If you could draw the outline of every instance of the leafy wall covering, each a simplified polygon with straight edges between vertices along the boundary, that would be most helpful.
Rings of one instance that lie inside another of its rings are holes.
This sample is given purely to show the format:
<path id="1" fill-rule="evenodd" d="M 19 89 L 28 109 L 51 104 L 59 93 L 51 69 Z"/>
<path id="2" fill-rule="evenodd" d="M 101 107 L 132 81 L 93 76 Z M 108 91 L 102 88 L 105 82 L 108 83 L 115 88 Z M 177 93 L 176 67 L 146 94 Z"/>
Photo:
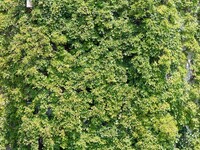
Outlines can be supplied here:
<path id="1" fill-rule="evenodd" d="M 0 85 L 1 89 L 0 106 L 0 148 L 27 150 L 94 150 L 183 150 L 200 150 L 200 145 L 200 25 L 200 19 L 199 0 L 33 0 L 33 9 L 25 8 L 25 0 L 1 0 L 0 5 Z"/>

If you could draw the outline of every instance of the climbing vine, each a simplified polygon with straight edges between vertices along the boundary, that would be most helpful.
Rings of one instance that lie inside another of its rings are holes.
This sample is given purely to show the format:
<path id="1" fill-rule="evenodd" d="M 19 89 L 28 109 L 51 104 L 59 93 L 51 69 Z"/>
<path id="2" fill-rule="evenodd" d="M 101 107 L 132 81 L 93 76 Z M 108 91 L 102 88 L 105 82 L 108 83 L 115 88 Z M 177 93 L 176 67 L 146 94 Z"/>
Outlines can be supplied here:
<path id="1" fill-rule="evenodd" d="M 85 0 L 32 0 L 33 8 L 26 8 L 23 0 L 3 0 L 0 4 L 0 85 L 2 97 L 0 97 L 0 132 L 0 147 L 14 149 L 34 150 L 41 149 L 75 149 L 79 150 L 86 149 L 118 149 L 122 150 L 131 149 L 157 150 L 166 149 L 187 149 L 196 150 L 200 149 L 200 119 L 199 98 L 200 92 L 200 51 L 199 0 L 146 0 L 109 0 L 105 1 Z"/>

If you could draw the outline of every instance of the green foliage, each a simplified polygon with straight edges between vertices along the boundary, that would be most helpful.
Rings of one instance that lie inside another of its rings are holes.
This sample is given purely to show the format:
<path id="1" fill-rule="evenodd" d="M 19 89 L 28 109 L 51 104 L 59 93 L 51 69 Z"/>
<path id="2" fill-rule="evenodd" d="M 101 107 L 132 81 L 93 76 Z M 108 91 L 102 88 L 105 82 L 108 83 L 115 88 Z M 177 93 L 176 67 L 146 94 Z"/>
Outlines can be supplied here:
<path id="1" fill-rule="evenodd" d="M 1 94 L 0 95 L 0 149 L 4 149 L 5 147 L 5 137 L 4 139 L 5 135 L 5 130 L 4 126 L 5 118 L 5 100 Z"/>
<path id="2" fill-rule="evenodd" d="M 1 119 L 0 128 L 0 150 L 6 145 L 14 149 L 30 150 L 43 149 L 65 149 L 74 150 L 95 149 L 124 150 L 131 149 L 146 150 L 199 149 L 200 145 L 200 111 L 199 107 L 200 67 L 200 31 L 199 20 L 200 12 L 198 0 L 156 0 L 106 0 L 99 1 L 91 0 L 47 0 L 33 1 L 33 9 L 26 9 L 24 1 L 19 0 L 3 0 L 0 5 L 0 84 L 4 100 L 0 96 L 0 115 Z M 188 80 L 188 73 L 192 73 Z"/>

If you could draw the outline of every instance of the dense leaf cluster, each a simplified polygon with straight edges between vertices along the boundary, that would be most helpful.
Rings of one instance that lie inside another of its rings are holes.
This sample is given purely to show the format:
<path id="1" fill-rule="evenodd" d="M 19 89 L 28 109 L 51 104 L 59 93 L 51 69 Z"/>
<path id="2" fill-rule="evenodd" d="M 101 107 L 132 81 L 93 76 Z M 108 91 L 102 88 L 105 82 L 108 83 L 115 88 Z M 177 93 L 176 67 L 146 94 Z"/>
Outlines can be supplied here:
<path id="1" fill-rule="evenodd" d="M 199 0 L 107 0 L 33 0 L 33 9 L 25 9 L 25 2 L 21 0 L 3 0 L 0 4 L 0 81 L 1 91 L 3 95 L 0 99 L 0 114 L 3 121 L 0 125 L 0 146 L 15 149 L 30 149 L 34 150 L 41 149 L 57 150 L 62 149 L 76 150 L 93 149 L 125 150 L 134 149 L 140 150 L 183 149 L 199 150 L 200 148 L 200 59 L 200 22 Z"/>

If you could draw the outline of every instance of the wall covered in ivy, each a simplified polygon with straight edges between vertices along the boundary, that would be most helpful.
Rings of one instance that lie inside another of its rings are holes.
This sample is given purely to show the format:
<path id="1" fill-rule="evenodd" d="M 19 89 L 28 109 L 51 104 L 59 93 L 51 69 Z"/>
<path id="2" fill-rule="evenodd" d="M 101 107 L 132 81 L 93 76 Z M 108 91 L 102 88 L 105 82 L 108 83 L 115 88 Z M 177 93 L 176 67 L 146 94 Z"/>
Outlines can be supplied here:
<path id="1" fill-rule="evenodd" d="M 94 149 L 103 150 L 171 150 L 175 149 L 200 150 L 200 34 L 200 0 L 92 0 L 32 0 L 33 8 L 25 8 L 25 1 L 19 0 L 1 0 L 0 5 L 0 86 L 1 90 L 0 105 L 0 148 L 27 150 L 47 150 L 90 150 Z"/>

